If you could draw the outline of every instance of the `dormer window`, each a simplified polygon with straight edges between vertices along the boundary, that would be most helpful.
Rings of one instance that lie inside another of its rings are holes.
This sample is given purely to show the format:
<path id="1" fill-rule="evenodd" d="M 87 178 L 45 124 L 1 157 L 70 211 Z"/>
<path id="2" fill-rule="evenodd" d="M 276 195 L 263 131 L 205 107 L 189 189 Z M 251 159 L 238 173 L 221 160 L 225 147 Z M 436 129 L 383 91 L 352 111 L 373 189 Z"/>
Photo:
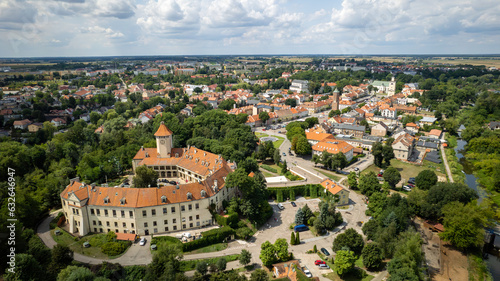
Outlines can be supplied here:
<path id="1" fill-rule="evenodd" d="M 121 199 L 120 198 L 120 203 L 121 205 L 125 205 L 126 203 L 126 198 L 125 197 Z"/>
<path id="2" fill-rule="evenodd" d="M 206 197 L 206 191 L 205 190 L 201 190 L 201 197 L 204 197 L 202 198 Z"/>
<path id="3" fill-rule="evenodd" d="M 164 194 L 162 197 L 161 195 L 161 203 L 167 203 L 167 198 Z"/>
<path id="4" fill-rule="evenodd" d="M 190 200 L 192 199 L 192 195 L 189 191 L 187 194 L 187 199 Z"/>
<path id="5" fill-rule="evenodd" d="M 107 204 L 109 203 L 109 197 L 105 197 L 104 199 L 104 203 Z"/>

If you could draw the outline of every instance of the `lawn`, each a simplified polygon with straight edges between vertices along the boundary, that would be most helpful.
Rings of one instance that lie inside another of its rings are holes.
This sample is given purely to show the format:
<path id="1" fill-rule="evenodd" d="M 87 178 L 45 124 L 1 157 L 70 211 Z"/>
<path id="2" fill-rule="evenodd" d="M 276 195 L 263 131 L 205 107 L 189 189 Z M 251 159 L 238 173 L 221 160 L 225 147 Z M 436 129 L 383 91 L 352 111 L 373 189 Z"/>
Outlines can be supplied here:
<path id="1" fill-rule="evenodd" d="M 276 176 L 268 172 L 263 171 L 262 174 L 263 172 L 264 177 L 273 177 Z"/>
<path id="2" fill-rule="evenodd" d="M 397 169 L 401 173 L 401 178 L 407 181 L 411 177 L 416 177 L 421 171 L 426 170 L 431 170 L 435 172 L 437 176 L 447 177 L 443 172 L 442 174 L 443 168 L 443 164 L 438 164 L 434 163 L 424 160 L 423 165 L 421 166 L 415 165 L 400 161 L 396 159 L 391 159 L 391 166 Z M 372 171 L 376 174 L 382 169 L 374 165 L 371 165 L 361 173 L 365 174 Z"/>
<path id="3" fill-rule="evenodd" d="M 340 177 L 332 174 L 323 170 L 319 169 L 315 169 L 317 168 L 313 169 L 320 173 L 337 182 L 340 180 Z"/>
<path id="4" fill-rule="evenodd" d="M 83 243 L 90 241 L 90 239 L 107 235 L 105 234 L 93 234 L 85 236 L 80 239 L 72 236 L 65 231 L 59 228 L 54 228 L 56 229 L 51 230 L 51 235 L 56 242 L 61 245 L 67 246 L 73 251 L 77 253 L 101 259 L 113 259 L 118 257 L 122 255 L 114 256 L 109 256 L 103 253 L 100 247 L 95 247 L 91 246 L 88 248 L 83 248 Z M 61 235 L 55 235 L 55 230 L 60 230 Z"/>
<path id="5" fill-rule="evenodd" d="M 279 136 L 273 135 L 270 136 L 273 137 L 274 137 L 278 139 L 278 140 L 273 142 L 273 144 L 275 148 L 279 148 L 283 142 L 284 140 L 284 138 Z M 255 134 L 259 139 L 263 137 L 268 137 L 269 135 L 264 133 L 256 132 Z"/>
<path id="6" fill-rule="evenodd" d="M 194 270 L 198 262 L 205 262 L 210 265 L 216 263 L 216 261 L 221 257 L 217 257 L 208 259 L 192 260 L 182 260 L 180 263 L 180 271 L 184 271 L 183 272 L 187 271 Z M 239 258 L 239 254 L 235 254 L 233 255 L 223 256 L 226 260 L 228 262 L 236 260 Z"/>
<path id="7" fill-rule="evenodd" d="M 216 244 L 215 244 L 200 248 L 196 250 L 194 250 L 190 252 L 185 252 L 185 254 L 193 254 L 204 253 L 220 251 L 225 249 L 229 246 L 228 245 L 227 243 L 218 243 Z"/>
<path id="8" fill-rule="evenodd" d="M 375 277 L 374 276 L 366 274 L 367 273 L 363 270 L 358 268 L 354 268 L 356 269 L 351 273 L 350 273 L 343 277 L 341 277 L 334 272 L 327 274 L 323 274 L 323 276 L 331 280 L 338 281 L 367 281 L 371 280 Z"/>

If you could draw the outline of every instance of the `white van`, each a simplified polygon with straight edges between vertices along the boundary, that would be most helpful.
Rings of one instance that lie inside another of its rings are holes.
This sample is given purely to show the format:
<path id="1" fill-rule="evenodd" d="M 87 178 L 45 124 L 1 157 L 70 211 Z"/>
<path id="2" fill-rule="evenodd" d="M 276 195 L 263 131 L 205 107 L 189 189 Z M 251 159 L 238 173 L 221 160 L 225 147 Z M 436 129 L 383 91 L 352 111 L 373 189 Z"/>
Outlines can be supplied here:
<path id="1" fill-rule="evenodd" d="M 284 206 L 280 203 L 278 203 L 278 208 L 281 210 L 285 209 L 284 208 Z"/>

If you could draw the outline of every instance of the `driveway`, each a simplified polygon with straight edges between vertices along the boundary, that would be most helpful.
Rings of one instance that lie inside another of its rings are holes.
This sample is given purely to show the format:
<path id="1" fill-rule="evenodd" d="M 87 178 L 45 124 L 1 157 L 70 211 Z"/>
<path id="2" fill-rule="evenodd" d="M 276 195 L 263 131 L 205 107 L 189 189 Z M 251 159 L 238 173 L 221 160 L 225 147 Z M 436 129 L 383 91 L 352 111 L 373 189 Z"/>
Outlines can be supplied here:
<path id="1" fill-rule="evenodd" d="M 84 263 L 91 264 L 100 264 L 105 261 L 108 262 L 121 264 L 122 266 L 137 265 L 145 265 L 151 263 L 152 259 L 152 255 L 149 249 L 150 241 L 148 240 L 146 246 L 139 246 L 139 243 L 135 243 L 121 256 L 115 259 L 99 259 L 83 255 L 78 253 L 74 253 L 74 260 Z M 62 209 L 51 212 L 49 216 L 43 220 L 40 224 L 37 229 L 37 234 L 48 248 L 52 249 L 57 243 L 53 239 L 50 233 L 50 227 L 49 225 L 53 218 L 55 218 Z"/>

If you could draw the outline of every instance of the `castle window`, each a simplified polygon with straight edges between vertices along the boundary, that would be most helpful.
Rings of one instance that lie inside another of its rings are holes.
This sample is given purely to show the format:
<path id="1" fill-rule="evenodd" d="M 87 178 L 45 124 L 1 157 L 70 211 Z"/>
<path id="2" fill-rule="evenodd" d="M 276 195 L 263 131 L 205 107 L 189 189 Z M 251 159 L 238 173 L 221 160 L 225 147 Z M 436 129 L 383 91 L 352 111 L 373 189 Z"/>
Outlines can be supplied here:
<path id="1" fill-rule="evenodd" d="M 163 203 L 167 203 L 167 199 L 165 195 L 164 195 L 162 196 L 161 197 L 161 202 Z"/>

